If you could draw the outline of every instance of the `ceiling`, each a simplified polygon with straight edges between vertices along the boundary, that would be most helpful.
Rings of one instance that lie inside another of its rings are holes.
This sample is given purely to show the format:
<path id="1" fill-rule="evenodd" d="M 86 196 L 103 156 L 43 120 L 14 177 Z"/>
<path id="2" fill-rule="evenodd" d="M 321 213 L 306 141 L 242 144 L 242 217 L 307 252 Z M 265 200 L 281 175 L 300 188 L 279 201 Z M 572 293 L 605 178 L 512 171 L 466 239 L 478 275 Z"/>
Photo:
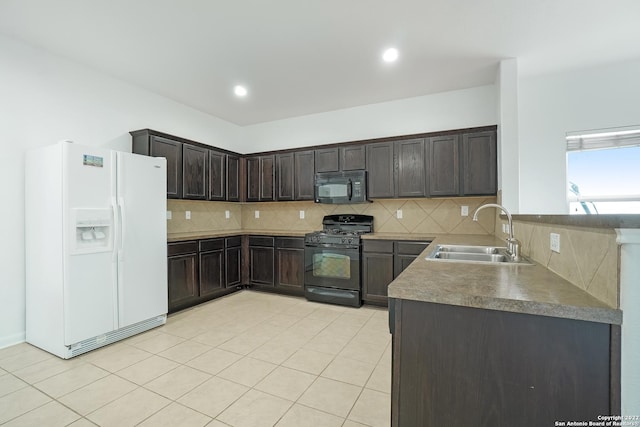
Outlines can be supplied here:
<path id="1" fill-rule="evenodd" d="M 640 58 L 640 1 L 636 0 L 377 0 L 33 0 L 0 0 L 0 34 L 44 49 L 238 125 L 251 124 L 494 83 L 500 59 L 517 57 L 520 74 L 530 75 Z M 391 65 L 380 61 L 383 48 L 395 46 L 400 50 L 400 59 Z M 250 95 L 241 99 L 234 96 L 233 85 L 246 84 Z"/>

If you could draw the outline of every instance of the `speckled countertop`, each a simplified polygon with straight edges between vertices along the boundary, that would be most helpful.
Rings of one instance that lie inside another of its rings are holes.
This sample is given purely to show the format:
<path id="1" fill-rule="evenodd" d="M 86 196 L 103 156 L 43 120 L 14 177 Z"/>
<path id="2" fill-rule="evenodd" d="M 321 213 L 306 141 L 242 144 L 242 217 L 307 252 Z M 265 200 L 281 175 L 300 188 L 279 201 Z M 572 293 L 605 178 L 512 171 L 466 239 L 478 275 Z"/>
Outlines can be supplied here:
<path id="1" fill-rule="evenodd" d="M 437 244 L 459 244 L 504 246 L 504 242 L 493 236 L 471 235 L 435 235 L 432 243 L 388 288 L 388 297 L 410 300 L 530 314 L 607 323 L 618 325 L 622 323 L 622 312 L 607 305 L 539 264 L 529 265 L 489 265 L 454 262 L 428 261 L 424 259 Z"/>

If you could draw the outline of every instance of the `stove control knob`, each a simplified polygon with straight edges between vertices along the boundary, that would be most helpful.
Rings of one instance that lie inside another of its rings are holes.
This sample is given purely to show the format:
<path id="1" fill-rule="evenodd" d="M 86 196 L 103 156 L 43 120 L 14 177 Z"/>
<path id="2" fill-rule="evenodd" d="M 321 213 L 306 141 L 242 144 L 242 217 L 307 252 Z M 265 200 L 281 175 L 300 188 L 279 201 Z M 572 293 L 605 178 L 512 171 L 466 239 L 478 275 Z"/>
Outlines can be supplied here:
<path id="1" fill-rule="evenodd" d="M 343 237 L 342 239 L 341 237 L 341 243 L 346 243 L 347 239 Z"/>
<path id="2" fill-rule="evenodd" d="M 348 243 L 351 243 L 349 244 L 353 243 L 353 238 L 349 238 L 348 241 Z"/>

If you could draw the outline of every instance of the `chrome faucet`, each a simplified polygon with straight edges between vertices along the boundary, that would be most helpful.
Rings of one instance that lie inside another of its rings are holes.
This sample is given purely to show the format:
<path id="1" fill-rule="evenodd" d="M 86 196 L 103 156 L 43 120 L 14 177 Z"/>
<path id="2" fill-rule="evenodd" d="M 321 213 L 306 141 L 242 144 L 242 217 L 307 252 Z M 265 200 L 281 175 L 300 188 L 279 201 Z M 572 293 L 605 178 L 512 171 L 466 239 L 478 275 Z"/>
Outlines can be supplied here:
<path id="1" fill-rule="evenodd" d="M 473 217 L 473 221 L 478 221 L 478 212 L 483 209 L 489 207 L 494 207 L 502 210 L 506 215 L 508 219 L 509 237 L 506 242 L 507 244 L 507 251 L 510 255 L 513 261 L 519 261 L 521 257 L 520 256 L 520 242 L 514 238 L 512 217 L 506 208 L 498 204 L 489 203 L 478 207 L 474 213 Z"/>

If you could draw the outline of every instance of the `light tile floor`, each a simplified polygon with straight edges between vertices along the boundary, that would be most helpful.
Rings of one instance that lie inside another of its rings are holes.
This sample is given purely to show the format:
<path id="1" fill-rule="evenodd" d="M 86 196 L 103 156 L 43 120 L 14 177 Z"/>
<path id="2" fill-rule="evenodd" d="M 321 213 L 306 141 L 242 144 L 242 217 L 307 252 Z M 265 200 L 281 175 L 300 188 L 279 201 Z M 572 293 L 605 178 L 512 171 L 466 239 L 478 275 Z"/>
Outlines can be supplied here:
<path id="1" fill-rule="evenodd" d="M 206 426 L 350 427 L 367 426 L 388 426 L 390 422 L 391 352 L 387 310 L 365 306 L 358 309 L 309 302 L 304 299 L 249 291 L 242 291 L 172 315 L 164 326 L 70 360 L 63 360 L 25 343 L 0 350 L 0 425 L 7 426 Z"/>

